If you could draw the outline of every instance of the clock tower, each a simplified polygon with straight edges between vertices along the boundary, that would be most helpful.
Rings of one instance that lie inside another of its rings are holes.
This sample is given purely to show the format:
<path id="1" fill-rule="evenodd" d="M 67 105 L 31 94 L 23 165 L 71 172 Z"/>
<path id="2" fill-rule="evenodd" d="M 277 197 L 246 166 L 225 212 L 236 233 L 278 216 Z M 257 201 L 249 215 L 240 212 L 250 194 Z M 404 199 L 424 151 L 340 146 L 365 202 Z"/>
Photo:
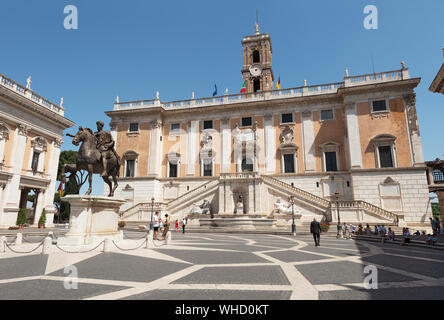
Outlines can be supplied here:
<path id="1" fill-rule="evenodd" d="M 244 37 L 242 41 L 243 53 L 243 66 L 241 71 L 243 79 L 243 82 L 246 81 L 246 91 L 247 93 L 273 90 L 273 84 L 274 78 L 272 68 L 272 48 L 271 39 L 268 33 L 260 33 L 258 24 L 256 22 L 255 29 L 255 34 L 253 35 Z"/>

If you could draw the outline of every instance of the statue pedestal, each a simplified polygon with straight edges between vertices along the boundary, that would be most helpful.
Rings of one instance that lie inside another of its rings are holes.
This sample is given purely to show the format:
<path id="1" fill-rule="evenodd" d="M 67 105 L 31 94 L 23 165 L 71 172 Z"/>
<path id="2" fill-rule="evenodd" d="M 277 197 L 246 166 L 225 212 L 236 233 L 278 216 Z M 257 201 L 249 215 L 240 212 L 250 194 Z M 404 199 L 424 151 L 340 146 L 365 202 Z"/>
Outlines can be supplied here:
<path id="1" fill-rule="evenodd" d="M 63 237 L 59 237 L 57 241 L 57 245 L 70 245 L 74 246 L 89 245 L 95 245 L 100 243 L 106 238 L 119 242 L 118 222 L 120 218 L 118 214 L 120 206 L 126 202 L 125 200 L 101 196 L 92 196 L 69 195 L 60 199 L 69 202 L 71 207 L 70 214 L 70 225 L 69 230 Z"/>

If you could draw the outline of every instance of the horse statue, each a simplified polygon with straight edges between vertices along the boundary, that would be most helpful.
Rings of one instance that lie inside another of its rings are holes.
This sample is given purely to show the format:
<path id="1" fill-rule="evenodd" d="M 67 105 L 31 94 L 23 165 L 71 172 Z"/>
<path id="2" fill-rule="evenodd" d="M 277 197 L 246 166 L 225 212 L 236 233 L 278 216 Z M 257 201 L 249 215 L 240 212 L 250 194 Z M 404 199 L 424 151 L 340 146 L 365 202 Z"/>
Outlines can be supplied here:
<path id="1" fill-rule="evenodd" d="M 84 170 L 88 171 L 88 177 L 89 187 L 85 195 L 90 195 L 92 191 L 92 178 L 93 174 L 101 174 L 103 180 L 109 187 L 110 192 L 107 197 L 113 197 L 116 189 L 118 185 L 117 180 L 119 176 L 120 166 L 120 158 L 114 150 L 114 141 L 108 131 L 102 131 L 103 123 L 100 121 L 97 122 L 98 129 L 98 133 L 93 133 L 92 129 L 79 127 L 78 132 L 74 135 L 67 134 L 67 136 L 73 137 L 72 143 L 76 146 L 81 144 L 76 156 L 76 164 L 63 164 L 61 174 L 63 184 L 66 180 L 65 171 L 75 175 L 77 171 Z M 109 178 L 112 177 L 114 186 Z"/>

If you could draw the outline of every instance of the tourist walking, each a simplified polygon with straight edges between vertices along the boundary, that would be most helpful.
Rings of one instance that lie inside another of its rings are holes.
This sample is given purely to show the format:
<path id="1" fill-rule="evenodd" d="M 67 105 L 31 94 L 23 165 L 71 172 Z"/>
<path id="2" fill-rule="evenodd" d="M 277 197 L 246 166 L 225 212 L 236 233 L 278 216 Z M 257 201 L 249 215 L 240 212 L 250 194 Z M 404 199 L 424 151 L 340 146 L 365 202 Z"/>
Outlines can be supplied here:
<path id="1" fill-rule="evenodd" d="M 317 222 L 315 218 L 314 218 L 310 226 L 310 231 L 313 235 L 313 236 L 315 243 L 315 247 L 320 246 L 320 239 L 321 227 L 319 223 L 320 222 Z"/>
<path id="2" fill-rule="evenodd" d="M 434 235 L 436 232 L 436 220 L 434 220 L 431 216 L 429 219 L 430 221 L 433 233 Z"/>
<path id="3" fill-rule="evenodd" d="M 179 230 L 179 223 L 177 219 L 176 219 L 175 224 L 175 228 L 177 233 Z"/>
<path id="4" fill-rule="evenodd" d="M 156 212 L 153 218 L 153 226 L 154 230 L 153 239 L 159 240 L 157 238 L 160 224 L 159 223 L 159 219 L 158 212 Z"/>
<path id="5" fill-rule="evenodd" d="M 351 238 L 350 234 L 350 230 L 346 223 L 344 223 L 345 238 L 348 239 L 350 239 Z"/>
<path id="6" fill-rule="evenodd" d="M 186 218 L 183 218 L 182 223 L 182 231 L 184 235 L 185 233 L 185 228 L 187 223 Z"/>
<path id="7" fill-rule="evenodd" d="M 165 214 L 164 227 L 161 241 L 165 239 L 167 234 L 169 230 L 170 223 L 170 219 L 168 214 Z"/>
<path id="8" fill-rule="evenodd" d="M 441 225 L 440 221 L 438 217 L 435 217 L 435 223 L 436 233 L 438 236 L 441 232 Z"/>

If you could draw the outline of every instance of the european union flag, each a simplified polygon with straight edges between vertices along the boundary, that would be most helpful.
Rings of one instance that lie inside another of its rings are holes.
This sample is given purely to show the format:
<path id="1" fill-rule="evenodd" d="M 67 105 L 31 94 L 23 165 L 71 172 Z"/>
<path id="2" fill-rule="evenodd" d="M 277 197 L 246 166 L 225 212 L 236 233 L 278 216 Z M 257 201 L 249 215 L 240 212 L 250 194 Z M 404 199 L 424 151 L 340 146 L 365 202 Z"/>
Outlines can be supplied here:
<path id="1" fill-rule="evenodd" d="M 213 93 L 213 97 L 217 95 L 217 87 L 215 83 L 215 89 Z"/>

